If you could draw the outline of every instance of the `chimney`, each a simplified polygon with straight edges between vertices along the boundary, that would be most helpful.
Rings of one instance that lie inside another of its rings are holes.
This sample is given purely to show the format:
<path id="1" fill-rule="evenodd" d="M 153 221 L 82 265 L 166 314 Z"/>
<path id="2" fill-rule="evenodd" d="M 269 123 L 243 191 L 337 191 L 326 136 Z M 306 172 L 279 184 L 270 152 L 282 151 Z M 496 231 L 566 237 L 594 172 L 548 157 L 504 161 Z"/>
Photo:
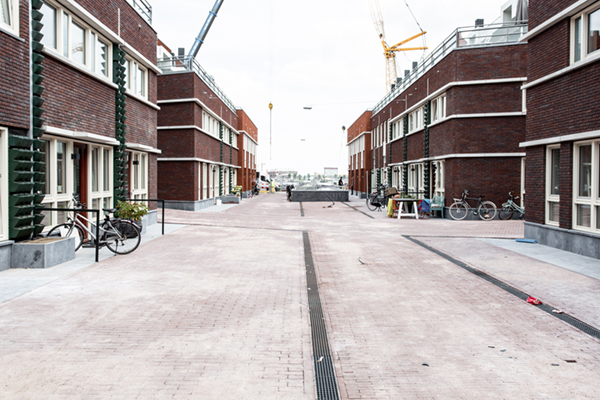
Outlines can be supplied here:
<path id="1" fill-rule="evenodd" d="M 396 85 L 395 84 L 391 84 L 391 91 L 393 91 L 395 89 Z"/>
<path id="2" fill-rule="evenodd" d="M 484 19 L 476 19 L 475 21 L 475 25 L 476 29 L 478 27 L 483 27 L 484 25 Z"/>
<path id="3" fill-rule="evenodd" d="M 396 82 L 396 86 L 400 86 L 402 83 L 403 78 L 401 77 L 397 77 Z"/>
<path id="4" fill-rule="evenodd" d="M 185 48 L 178 48 L 178 57 L 180 58 L 184 58 L 185 56 Z"/>
<path id="5" fill-rule="evenodd" d="M 404 72 L 404 76 L 405 78 L 409 76 L 410 74 L 410 70 L 405 70 Z"/>
<path id="6" fill-rule="evenodd" d="M 413 62 L 412 65 L 412 69 L 414 72 L 417 68 L 418 62 Z"/>

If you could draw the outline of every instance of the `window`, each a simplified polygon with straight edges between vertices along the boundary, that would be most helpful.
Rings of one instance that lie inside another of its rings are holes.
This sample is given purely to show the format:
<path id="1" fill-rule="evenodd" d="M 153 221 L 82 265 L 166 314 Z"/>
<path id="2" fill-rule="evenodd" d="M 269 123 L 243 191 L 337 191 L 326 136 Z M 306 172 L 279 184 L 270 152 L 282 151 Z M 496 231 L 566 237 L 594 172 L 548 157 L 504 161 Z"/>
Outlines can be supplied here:
<path id="1" fill-rule="evenodd" d="M 415 111 L 409 114 L 409 132 L 411 132 L 419 130 L 423 128 L 423 108 L 420 108 Z"/>
<path id="2" fill-rule="evenodd" d="M 140 97 L 147 98 L 147 70 L 139 65 L 136 61 L 129 59 L 128 58 L 125 64 L 126 83 L 126 87 L 128 92 Z M 106 68 L 106 61 L 104 64 L 104 68 Z"/>
<path id="3" fill-rule="evenodd" d="M 431 101 L 431 123 L 435 122 L 445 118 L 446 114 L 446 98 L 445 94 Z"/>
<path id="4" fill-rule="evenodd" d="M 600 7 L 597 2 L 596 4 L 572 18 L 571 29 L 572 62 L 577 62 L 600 49 Z"/>
<path id="5" fill-rule="evenodd" d="M 73 142 L 69 141 L 58 140 L 50 137 L 42 137 L 45 142 L 44 148 L 46 167 L 46 183 L 45 196 L 42 204 L 49 208 L 69 208 L 69 202 L 74 191 L 74 184 L 75 176 L 73 170 L 73 162 L 70 157 L 73 152 Z M 54 225 L 65 221 L 67 217 L 67 212 L 48 211 L 43 213 L 47 217 L 41 222 L 49 228 Z"/>
<path id="6" fill-rule="evenodd" d="M 67 193 L 66 182 L 67 178 L 66 154 L 67 156 L 67 144 L 64 142 L 56 142 L 56 175 L 57 173 L 56 182 L 56 193 L 61 194 Z"/>
<path id="7" fill-rule="evenodd" d="M 0 0 L 0 29 L 4 29 L 18 36 L 18 18 L 19 4 L 18 0 Z"/>
<path id="8" fill-rule="evenodd" d="M 600 232 L 600 140 L 589 142 L 577 143 L 574 148 L 574 158 L 573 189 L 574 195 L 573 214 L 573 224 L 575 229 Z"/>
<path id="9" fill-rule="evenodd" d="M 92 208 L 100 209 L 103 208 L 112 208 L 113 201 L 111 188 L 112 186 L 112 175 L 111 171 L 112 163 L 112 148 L 99 146 L 94 145 L 89 147 L 90 148 L 88 157 L 91 165 L 90 169 L 91 171 L 91 188 Z"/>
<path id="10" fill-rule="evenodd" d="M 218 138 L 220 137 L 220 128 L 219 121 L 207 112 L 203 111 L 203 124 L 202 129 L 206 132 L 215 137 Z M 224 127 L 224 136 L 226 131 Z M 225 140 L 225 135 L 223 139 Z"/>
<path id="11" fill-rule="evenodd" d="M 72 61 L 79 64 L 85 68 L 105 77 L 109 77 L 109 66 L 110 43 L 86 25 L 57 4 L 56 5 L 46 0 L 41 9 L 44 16 L 42 21 L 44 26 L 41 31 L 43 35 L 42 42 L 47 49 L 51 49 Z"/>
<path id="12" fill-rule="evenodd" d="M 147 179 L 148 173 L 147 169 L 148 165 L 147 159 L 148 155 L 146 153 L 132 152 L 130 159 L 131 160 L 130 171 L 130 183 L 131 193 L 130 197 L 134 199 L 144 199 L 148 198 L 148 184 Z"/>
<path id="13" fill-rule="evenodd" d="M 0 128 L 0 240 L 8 240 L 8 182 L 7 178 L 8 174 L 8 130 L 4 128 Z"/>
<path id="14" fill-rule="evenodd" d="M 556 146 L 550 146 L 547 148 L 546 185 L 546 223 L 550 225 L 559 225 L 559 211 L 560 199 L 559 195 L 560 169 L 560 147 Z"/>
<path id="15" fill-rule="evenodd" d="M 434 195 L 436 196 L 445 197 L 445 161 L 437 161 L 433 163 L 433 174 L 435 189 Z"/>

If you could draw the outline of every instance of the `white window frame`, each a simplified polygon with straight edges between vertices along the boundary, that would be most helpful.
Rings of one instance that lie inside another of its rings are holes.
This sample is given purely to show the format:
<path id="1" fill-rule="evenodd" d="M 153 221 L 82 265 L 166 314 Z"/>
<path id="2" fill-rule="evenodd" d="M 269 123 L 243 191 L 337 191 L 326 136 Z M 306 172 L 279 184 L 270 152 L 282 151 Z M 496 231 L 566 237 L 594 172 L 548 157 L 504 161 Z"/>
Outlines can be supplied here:
<path id="1" fill-rule="evenodd" d="M 7 0 L 8 10 L 9 19 L 11 19 L 7 25 L 3 20 L 0 20 L 0 30 L 4 31 L 19 37 L 19 12 L 20 8 L 19 4 L 19 0 Z"/>
<path id="2" fill-rule="evenodd" d="M 559 220 L 555 221 L 550 219 L 551 213 L 551 208 L 553 204 L 560 204 L 560 195 L 552 194 L 552 189 L 551 185 L 552 181 L 552 154 L 553 150 L 559 150 L 559 156 L 560 154 L 560 145 L 555 145 L 551 146 L 547 146 L 546 151 L 546 173 L 545 192 L 546 196 L 545 207 L 545 220 L 547 225 L 559 226 Z M 560 182 L 559 184 L 559 192 L 560 190 Z M 560 212 L 559 217 L 560 219 Z"/>
<path id="3" fill-rule="evenodd" d="M 148 175 L 149 167 L 148 163 L 149 157 L 148 153 L 142 152 L 130 151 L 130 176 L 129 178 L 130 198 L 135 199 L 148 199 Z M 138 181 L 138 187 L 133 186 L 136 178 Z M 134 160 L 139 162 L 138 167 L 134 164 Z M 143 161 L 145 158 L 145 164 Z"/>
<path id="4" fill-rule="evenodd" d="M 600 139 L 578 142 L 574 143 L 573 162 L 573 218 L 572 223 L 573 229 L 598 233 L 600 232 L 600 224 L 597 220 L 600 212 L 600 192 L 599 183 L 600 175 L 599 171 L 600 165 Z M 580 172 L 579 168 L 580 148 L 587 145 L 591 145 L 591 174 L 590 183 L 591 181 L 590 197 L 579 197 L 579 182 Z M 578 206 L 590 206 L 590 227 L 578 225 Z"/>
<path id="5" fill-rule="evenodd" d="M 571 18 L 571 30 L 570 45 L 571 49 L 570 54 L 570 58 L 571 64 L 578 63 L 586 59 L 590 55 L 599 51 L 600 49 L 588 53 L 589 35 L 588 31 L 589 27 L 589 15 L 596 11 L 600 10 L 600 2 L 596 2 L 596 3 Z M 575 60 L 575 56 L 576 46 L 575 42 L 576 26 L 576 20 L 581 18 L 581 51 L 579 60 Z"/>
<path id="6" fill-rule="evenodd" d="M 434 170 L 435 177 L 435 181 L 434 196 L 445 197 L 445 161 L 443 160 L 432 162 L 435 166 L 435 172 Z"/>
<path id="7" fill-rule="evenodd" d="M 439 121 L 446 117 L 446 95 L 445 93 L 440 96 L 432 100 L 431 111 L 431 123 Z"/>
<path id="8" fill-rule="evenodd" d="M 113 148 L 109 146 L 104 146 L 97 144 L 88 144 L 87 148 L 88 172 L 88 184 L 87 193 L 89 193 L 89 204 L 93 209 L 112 208 L 113 204 Z M 96 191 L 93 190 L 92 182 L 94 178 L 92 175 L 92 155 L 94 147 L 98 149 L 98 187 Z M 108 177 L 105 176 L 104 171 L 104 166 L 107 161 L 108 163 Z M 104 189 L 105 179 L 108 179 L 108 190 Z M 104 150 L 108 150 L 108 160 L 105 159 Z"/>
<path id="9" fill-rule="evenodd" d="M 148 69 L 143 66 L 138 62 L 132 58 L 126 55 L 126 66 L 125 70 L 126 78 L 125 76 L 126 94 L 135 96 L 147 100 L 148 96 Z M 142 80 L 141 85 L 138 84 L 138 71 L 140 71 Z M 139 93 L 138 88 L 141 89 L 142 93 Z"/>
<path id="10" fill-rule="evenodd" d="M 48 153 L 46 169 L 46 174 L 50 174 L 47 180 L 49 184 L 49 190 L 46 186 L 46 194 L 42 204 L 48 208 L 58 208 L 59 204 L 66 203 L 67 205 L 71 202 L 74 189 L 74 185 L 73 162 L 71 162 L 71 154 L 73 154 L 74 142 L 65 138 L 44 135 L 42 139 L 48 142 Z M 66 144 L 65 149 L 65 158 L 64 162 L 65 178 L 63 193 L 58 193 L 57 182 L 57 157 L 56 153 L 57 147 L 57 142 L 61 142 Z M 51 218 L 46 217 L 43 222 L 46 226 L 44 230 L 48 230 L 59 223 L 66 222 L 62 220 L 58 220 L 58 211 L 50 211 L 44 214 L 48 214 Z"/>
<path id="11" fill-rule="evenodd" d="M 8 240 L 9 236 L 8 227 L 8 202 L 9 198 L 8 185 L 8 129 L 6 128 L 0 127 L 0 241 Z"/>

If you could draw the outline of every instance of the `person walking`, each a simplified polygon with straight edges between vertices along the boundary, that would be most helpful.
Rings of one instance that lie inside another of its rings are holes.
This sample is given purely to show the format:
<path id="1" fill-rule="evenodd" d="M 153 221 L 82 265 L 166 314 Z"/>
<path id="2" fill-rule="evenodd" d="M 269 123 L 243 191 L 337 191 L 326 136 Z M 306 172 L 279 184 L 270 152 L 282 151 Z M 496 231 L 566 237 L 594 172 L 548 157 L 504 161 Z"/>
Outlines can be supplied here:
<path id="1" fill-rule="evenodd" d="M 341 176 L 338 183 L 340 187 L 341 189 L 343 186 L 343 179 Z"/>
<path id="2" fill-rule="evenodd" d="M 270 193 L 274 193 L 274 182 L 275 181 L 271 180 L 270 185 Z"/>

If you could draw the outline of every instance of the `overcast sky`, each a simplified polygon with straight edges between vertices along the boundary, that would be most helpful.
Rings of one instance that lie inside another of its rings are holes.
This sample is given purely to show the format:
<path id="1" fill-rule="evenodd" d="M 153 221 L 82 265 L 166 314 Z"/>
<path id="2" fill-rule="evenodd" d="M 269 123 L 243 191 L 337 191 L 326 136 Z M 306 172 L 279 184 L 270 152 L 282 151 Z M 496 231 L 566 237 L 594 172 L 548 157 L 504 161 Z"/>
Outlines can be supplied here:
<path id="1" fill-rule="evenodd" d="M 197 58 L 200 63 L 238 108 L 243 108 L 257 126 L 259 134 L 258 168 L 264 171 L 275 169 L 294 169 L 304 173 L 323 173 L 323 167 L 338 167 L 343 174 L 347 172 L 347 152 L 342 126 L 350 126 L 366 109 L 371 108 L 385 95 L 385 58 L 372 21 L 367 0 L 308 0 L 300 1 L 278 0 L 225 0 Z M 407 0 L 418 22 L 427 33 L 424 39 L 431 51 L 459 26 L 472 26 L 476 18 L 484 18 L 488 24 L 500 17 L 500 8 L 508 0 Z M 153 10 L 153 25 L 160 39 L 176 53 L 179 46 L 188 52 L 214 4 L 214 0 L 150 0 Z M 391 45 L 421 32 L 403 0 L 380 0 L 387 42 Z M 423 56 L 422 50 L 397 54 L 399 73 Z M 271 101 L 273 105 L 271 130 L 268 105 Z M 422 46 L 424 41 L 420 38 L 411 43 Z M 303 110 L 305 105 L 312 105 L 312 110 Z"/>

